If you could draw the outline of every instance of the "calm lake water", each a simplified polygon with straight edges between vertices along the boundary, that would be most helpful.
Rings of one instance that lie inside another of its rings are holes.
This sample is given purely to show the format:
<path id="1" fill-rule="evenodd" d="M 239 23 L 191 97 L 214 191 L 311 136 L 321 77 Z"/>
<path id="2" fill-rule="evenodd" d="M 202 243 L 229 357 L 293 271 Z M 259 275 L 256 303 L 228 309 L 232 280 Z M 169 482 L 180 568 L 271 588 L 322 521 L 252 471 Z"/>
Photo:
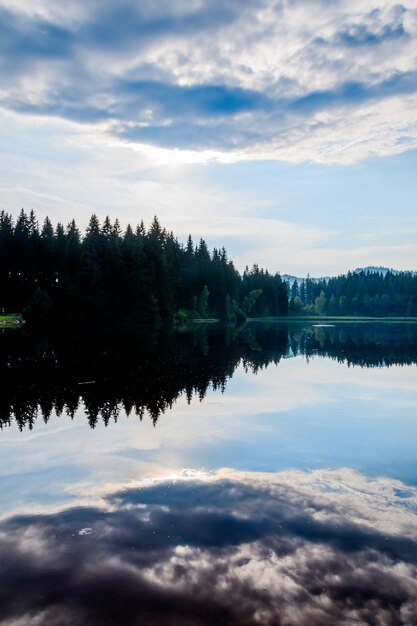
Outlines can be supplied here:
<path id="1" fill-rule="evenodd" d="M 264 323 L 237 330 L 211 328 L 142 344 L 131 341 L 73 354 L 73 347 L 38 342 L 29 354 L 28 343 L 14 330 L 1 334 L 0 433 L 0 623 L 8 626 L 207 625 L 318 626 L 371 624 L 388 626 L 417 625 L 417 324 L 268 324 Z"/>

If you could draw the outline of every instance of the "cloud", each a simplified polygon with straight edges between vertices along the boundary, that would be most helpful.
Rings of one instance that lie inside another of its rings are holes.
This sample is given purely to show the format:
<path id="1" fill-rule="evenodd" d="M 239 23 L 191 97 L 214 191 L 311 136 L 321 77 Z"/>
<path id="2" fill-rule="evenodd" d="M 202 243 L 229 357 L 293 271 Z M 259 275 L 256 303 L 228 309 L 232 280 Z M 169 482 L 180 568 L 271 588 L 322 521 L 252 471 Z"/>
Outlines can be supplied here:
<path id="1" fill-rule="evenodd" d="M 308 3 L 303 0 L 289 3 L 259 0 L 249 5 L 237 0 L 154 2 L 70 2 L 66 12 L 41 1 L 35 10 L 26 0 L 21 0 L 10 9 L 10 3 L 0 2 L 0 76 L 4 85 L 0 92 L 0 106 L 23 115 L 51 117 L 83 124 L 105 124 L 104 135 L 123 138 L 127 145 L 143 144 L 170 149 L 201 151 L 212 150 L 237 158 L 269 158 L 293 161 L 352 162 L 373 154 L 391 154 L 417 146 L 416 120 L 417 67 L 413 48 L 417 31 L 417 12 L 411 0 L 400 5 L 390 0 L 382 8 L 375 2 Z M 383 138 L 374 132 L 375 125 L 390 127 Z M 360 133 L 361 141 L 352 146 L 352 130 Z M 374 115 L 369 115 L 366 107 L 375 102 Z"/>
<path id="2" fill-rule="evenodd" d="M 340 30 L 335 33 L 331 39 L 327 40 L 323 38 L 316 39 L 316 43 L 325 45 L 347 47 L 351 48 L 373 46 L 407 38 L 408 34 L 404 26 L 403 20 L 406 9 L 400 4 L 387 6 L 385 10 L 379 7 L 372 9 L 369 13 L 363 12 L 353 21 L 342 26 Z"/>
<path id="3" fill-rule="evenodd" d="M 181 475 L 167 479 L 146 481 L 133 488 L 106 495 L 102 508 L 74 508 L 47 515 L 13 517 L 0 524 L 0 553 L 3 566 L 0 578 L 0 618 L 4 624 L 34 623 L 40 626 L 51 623 L 67 626 L 72 623 L 95 625 L 143 623 L 164 625 L 179 624 L 289 624 L 320 626 L 353 623 L 412 623 L 417 617 L 416 489 L 388 479 L 371 479 L 351 470 L 254 474 L 223 470 L 211 475 Z"/>

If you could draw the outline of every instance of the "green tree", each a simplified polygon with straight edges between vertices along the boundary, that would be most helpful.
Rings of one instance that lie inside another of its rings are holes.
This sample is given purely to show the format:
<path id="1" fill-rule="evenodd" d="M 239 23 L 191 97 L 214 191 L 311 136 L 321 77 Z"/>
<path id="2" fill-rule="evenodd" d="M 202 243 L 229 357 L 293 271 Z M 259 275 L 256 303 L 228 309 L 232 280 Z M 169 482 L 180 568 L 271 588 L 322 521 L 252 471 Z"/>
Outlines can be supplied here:
<path id="1" fill-rule="evenodd" d="M 262 294 L 262 289 L 255 289 L 250 292 L 244 299 L 242 303 L 242 310 L 247 314 L 245 315 L 250 315 L 257 301 Z"/>
<path id="2" fill-rule="evenodd" d="M 201 317 L 203 318 L 207 317 L 208 307 L 209 291 L 207 285 L 204 285 L 198 299 L 198 311 Z"/>
<path id="3" fill-rule="evenodd" d="M 289 310 L 292 315 L 298 315 L 302 312 L 303 308 L 303 304 L 300 297 L 298 296 L 293 297 L 295 298 L 291 298 L 290 304 L 290 308 Z"/>
<path id="4" fill-rule="evenodd" d="M 332 294 L 330 298 L 327 311 L 329 315 L 338 315 L 339 311 L 338 302 L 334 294 Z"/>
<path id="5" fill-rule="evenodd" d="M 323 290 L 322 289 L 319 296 L 315 299 L 315 303 L 314 305 L 316 312 L 320 315 L 324 315 L 326 311 L 327 305 L 327 299 Z"/>

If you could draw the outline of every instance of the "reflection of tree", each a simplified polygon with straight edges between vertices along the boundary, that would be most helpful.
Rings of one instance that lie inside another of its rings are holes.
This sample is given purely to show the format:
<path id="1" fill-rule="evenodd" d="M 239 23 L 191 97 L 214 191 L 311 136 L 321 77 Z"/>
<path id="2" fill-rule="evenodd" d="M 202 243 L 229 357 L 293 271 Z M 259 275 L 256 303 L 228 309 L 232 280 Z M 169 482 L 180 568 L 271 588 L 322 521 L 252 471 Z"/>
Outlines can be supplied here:
<path id="1" fill-rule="evenodd" d="M 180 333 L 161 331 L 158 337 L 139 333 L 136 337 L 119 332 L 110 337 L 56 338 L 50 343 L 34 343 L 22 332 L 3 333 L 0 343 L 0 372 L 1 376 L 0 425 L 7 426 L 14 420 L 19 426 L 32 428 L 39 416 L 47 423 L 53 411 L 58 415 L 65 414 L 73 418 L 81 403 L 92 428 L 101 420 L 107 425 L 116 421 L 121 411 L 142 418 L 147 413 L 155 424 L 182 394 L 190 401 L 194 396 L 203 401 L 209 388 L 224 391 L 227 381 L 241 362 L 247 371 L 255 373 L 271 364 L 278 364 L 281 358 L 302 355 L 308 359 L 316 354 L 352 365 L 370 367 L 417 363 L 417 325 L 359 324 L 342 324 L 332 327 L 317 327 L 301 323 L 291 324 L 262 323 L 247 325 L 244 329 L 200 326 L 193 331 Z"/>
<path id="2" fill-rule="evenodd" d="M 301 353 L 307 357 L 318 355 L 329 358 L 352 365 L 367 367 L 382 367 L 394 365 L 408 365 L 417 363 L 417 324 L 363 323 L 345 323 L 332 326 L 317 326 L 305 325 L 298 328 L 290 328 L 290 345 L 294 354 Z"/>

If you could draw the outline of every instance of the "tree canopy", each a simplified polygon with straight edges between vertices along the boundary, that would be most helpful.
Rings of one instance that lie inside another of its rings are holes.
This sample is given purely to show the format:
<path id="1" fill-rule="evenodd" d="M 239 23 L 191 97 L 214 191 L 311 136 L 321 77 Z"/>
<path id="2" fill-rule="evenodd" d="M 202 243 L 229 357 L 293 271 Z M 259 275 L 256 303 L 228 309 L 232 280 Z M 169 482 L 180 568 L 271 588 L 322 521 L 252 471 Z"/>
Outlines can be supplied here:
<path id="1" fill-rule="evenodd" d="M 296 281 L 289 287 L 290 301 L 289 305 L 290 313 L 297 314 L 311 314 L 335 316 L 375 316 L 412 317 L 417 316 L 417 276 L 412 272 L 379 272 L 362 270 L 331 278 L 316 280 L 308 277 L 300 282 Z"/>
<path id="2" fill-rule="evenodd" d="M 190 235 L 185 245 L 164 228 L 156 216 L 147 230 L 142 222 L 134 228 L 129 224 L 123 233 L 117 218 L 114 222 L 107 216 L 102 225 L 96 215 L 91 216 L 86 231 L 83 236 L 73 219 L 66 227 L 59 223 L 54 226 L 48 217 L 40 226 L 34 213 L 27 214 L 23 209 L 16 220 L 3 210 L 0 214 L 0 307 L 6 312 L 23 312 L 28 322 L 34 322 L 84 324 L 101 322 L 157 325 L 162 322 L 172 325 L 175 320 L 190 317 L 232 319 L 249 315 L 264 315 L 285 316 L 288 311 L 287 287 L 278 274 L 272 275 L 255 267 L 241 276 L 223 248 L 210 251 L 203 238 L 195 245 Z M 253 291 L 260 292 L 254 302 Z"/>

